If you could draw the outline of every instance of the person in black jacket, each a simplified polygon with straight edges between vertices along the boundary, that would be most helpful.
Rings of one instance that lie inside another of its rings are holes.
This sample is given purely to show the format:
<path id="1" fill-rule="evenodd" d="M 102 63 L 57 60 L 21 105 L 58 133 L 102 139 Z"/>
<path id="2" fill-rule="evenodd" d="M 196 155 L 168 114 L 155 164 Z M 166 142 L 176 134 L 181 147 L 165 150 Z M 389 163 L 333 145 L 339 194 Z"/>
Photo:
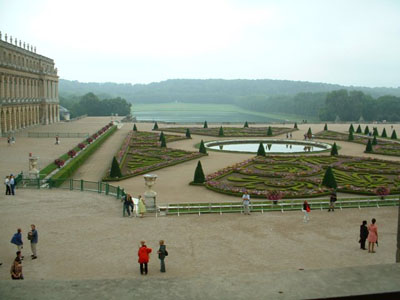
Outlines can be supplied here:
<path id="1" fill-rule="evenodd" d="M 159 243 L 160 247 L 157 253 L 158 253 L 161 265 L 161 267 L 160 271 L 162 272 L 166 272 L 165 266 L 165 262 L 164 261 L 166 256 L 168 256 L 168 253 L 166 249 L 166 245 L 164 244 L 164 240 L 160 240 Z"/>
<path id="2" fill-rule="evenodd" d="M 360 249 L 364 250 L 368 250 L 365 247 L 365 243 L 368 236 L 368 229 L 366 225 L 367 225 L 367 221 L 365 219 L 360 227 L 360 241 L 359 239 L 360 245 Z"/>

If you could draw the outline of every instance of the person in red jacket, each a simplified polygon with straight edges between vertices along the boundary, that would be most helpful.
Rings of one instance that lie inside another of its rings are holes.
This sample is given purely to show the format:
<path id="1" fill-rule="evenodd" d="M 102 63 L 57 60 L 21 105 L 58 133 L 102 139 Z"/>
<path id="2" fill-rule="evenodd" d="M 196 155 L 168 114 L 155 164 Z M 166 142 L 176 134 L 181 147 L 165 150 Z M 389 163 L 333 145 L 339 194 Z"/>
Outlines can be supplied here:
<path id="1" fill-rule="evenodd" d="M 142 241 L 140 242 L 141 246 L 138 251 L 138 258 L 139 256 L 138 262 L 140 265 L 140 272 L 142 276 L 144 274 L 147 275 L 148 271 L 149 254 L 152 252 L 152 249 L 147 247 L 145 244 L 145 241 Z"/>

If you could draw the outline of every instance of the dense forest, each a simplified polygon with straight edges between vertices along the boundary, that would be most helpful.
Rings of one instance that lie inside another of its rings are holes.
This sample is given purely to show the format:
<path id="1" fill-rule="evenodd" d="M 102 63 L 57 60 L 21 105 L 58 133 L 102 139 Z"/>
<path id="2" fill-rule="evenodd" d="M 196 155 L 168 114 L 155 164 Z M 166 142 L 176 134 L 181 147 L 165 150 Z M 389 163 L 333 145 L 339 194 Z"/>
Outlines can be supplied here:
<path id="1" fill-rule="evenodd" d="M 110 116 L 111 113 L 116 114 L 123 116 L 129 115 L 131 110 L 131 104 L 126 101 L 126 100 L 119 97 L 111 99 L 106 99 L 100 100 L 97 96 L 92 93 L 88 93 L 84 95 L 79 97 L 75 96 L 59 96 L 60 100 L 60 105 L 68 109 L 70 112 L 72 118 L 87 114 L 89 116 Z"/>
<path id="2" fill-rule="evenodd" d="M 162 103 L 175 102 L 233 104 L 248 110 L 271 113 L 290 114 L 317 117 L 322 121 L 332 121 L 336 120 L 349 121 L 357 121 L 361 119 L 368 121 L 400 121 L 400 88 L 384 88 L 346 87 L 331 84 L 278 80 L 224 80 L 220 79 L 198 80 L 180 79 L 182 80 L 171 80 L 143 85 L 120 84 L 112 83 L 82 83 L 75 81 L 60 80 L 60 94 L 61 104 L 71 110 L 74 115 L 82 113 L 108 115 L 112 112 L 125 115 L 128 108 L 126 101 L 122 97 L 133 103 Z M 117 101 L 121 110 L 117 111 L 116 107 L 110 108 L 110 100 Z M 95 108 L 89 113 L 91 105 Z M 97 95 L 92 94 L 88 95 L 90 91 Z"/>

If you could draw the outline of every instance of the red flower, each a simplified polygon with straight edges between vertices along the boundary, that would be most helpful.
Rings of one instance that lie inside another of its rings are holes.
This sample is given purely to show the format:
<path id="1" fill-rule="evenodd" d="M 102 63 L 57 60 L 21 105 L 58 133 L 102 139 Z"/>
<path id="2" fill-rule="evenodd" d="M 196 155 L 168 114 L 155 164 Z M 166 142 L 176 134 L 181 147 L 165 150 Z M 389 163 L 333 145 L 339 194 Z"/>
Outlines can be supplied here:
<path id="1" fill-rule="evenodd" d="M 54 162 L 58 167 L 59 168 L 60 168 L 64 165 L 64 161 L 60 159 L 56 159 Z"/>
<path id="2" fill-rule="evenodd" d="M 85 146 L 83 143 L 79 143 L 78 146 L 81 150 L 82 149 L 86 147 Z"/>
<path id="3" fill-rule="evenodd" d="M 75 156 L 76 155 L 76 151 L 75 150 L 71 150 L 66 154 L 69 154 L 67 155 L 71 157 L 71 158 Z"/>

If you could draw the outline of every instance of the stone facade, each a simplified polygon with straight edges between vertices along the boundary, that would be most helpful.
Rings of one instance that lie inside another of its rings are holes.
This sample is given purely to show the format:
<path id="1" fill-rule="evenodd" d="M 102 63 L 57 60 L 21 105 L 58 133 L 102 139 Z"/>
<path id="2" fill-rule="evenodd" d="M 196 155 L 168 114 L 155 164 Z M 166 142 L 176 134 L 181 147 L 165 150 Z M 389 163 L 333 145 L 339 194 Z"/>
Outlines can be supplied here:
<path id="1" fill-rule="evenodd" d="M 17 39 L 7 38 L 6 34 L 3 40 L 0 31 L 0 135 L 9 132 L 16 131 L 20 129 L 39 124 L 50 124 L 59 121 L 58 77 L 56 68 L 52 59 L 36 54 L 36 48 L 24 43 L 18 42 Z"/>

